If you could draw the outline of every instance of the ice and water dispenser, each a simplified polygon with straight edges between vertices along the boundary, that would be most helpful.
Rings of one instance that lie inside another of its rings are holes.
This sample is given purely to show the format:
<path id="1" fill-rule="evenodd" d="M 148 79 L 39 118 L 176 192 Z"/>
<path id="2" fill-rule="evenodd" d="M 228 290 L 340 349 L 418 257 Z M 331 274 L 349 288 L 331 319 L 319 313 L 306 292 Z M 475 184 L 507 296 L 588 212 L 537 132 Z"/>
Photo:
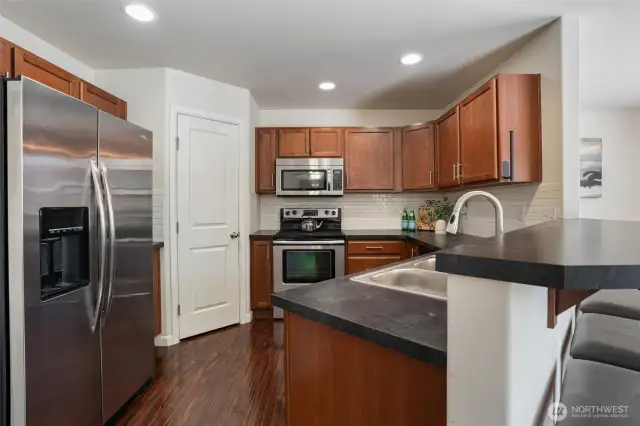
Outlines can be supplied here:
<path id="1" fill-rule="evenodd" d="M 40 264 L 41 286 L 41 300 L 47 300 L 88 285 L 90 280 L 89 234 L 88 213 L 88 207 L 69 207 L 67 208 L 40 208 Z"/>

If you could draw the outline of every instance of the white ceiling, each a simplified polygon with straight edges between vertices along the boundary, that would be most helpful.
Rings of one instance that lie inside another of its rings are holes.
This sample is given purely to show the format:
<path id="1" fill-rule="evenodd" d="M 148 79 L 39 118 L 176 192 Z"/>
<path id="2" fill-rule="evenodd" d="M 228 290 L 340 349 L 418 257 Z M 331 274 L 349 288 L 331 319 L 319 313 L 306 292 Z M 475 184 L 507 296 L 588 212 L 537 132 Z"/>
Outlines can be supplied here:
<path id="1" fill-rule="evenodd" d="M 497 66 L 531 37 L 532 32 L 564 13 L 595 10 L 608 2 L 562 1 L 496 1 L 322 0 L 146 0 L 159 16 L 156 22 L 144 24 L 133 21 L 122 12 L 124 0 L 42 1 L 23 0 L 2 3 L 0 14 L 96 69 L 153 67 L 164 66 L 178 69 L 249 89 L 261 108 L 367 108 L 390 109 L 440 109 Z M 400 55 L 410 51 L 422 52 L 426 60 L 412 68 L 398 64 Z M 316 86 L 323 80 L 335 81 L 337 89 L 331 92 L 320 92 Z"/>

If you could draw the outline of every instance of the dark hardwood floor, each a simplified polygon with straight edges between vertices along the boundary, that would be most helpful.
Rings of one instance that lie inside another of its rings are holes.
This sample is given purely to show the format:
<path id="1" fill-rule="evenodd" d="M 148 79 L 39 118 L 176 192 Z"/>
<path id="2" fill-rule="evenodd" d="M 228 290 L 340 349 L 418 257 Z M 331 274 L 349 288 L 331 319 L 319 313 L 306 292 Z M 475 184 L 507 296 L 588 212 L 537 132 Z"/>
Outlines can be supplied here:
<path id="1" fill-rule="evenodd" d="M 147 391 L 136 399 L 117 419 L 116 425 L 157 426 L 163 425 L 180 426 L 222 425 L 227 426 L 239 425 L 276 426 L 284 425 L 283 323 L 269 320 L 257 320 L 250 324 L 234 326 L 182 341 L 179 345 L 168 348 L 157 348 L 156 377 Z"/>

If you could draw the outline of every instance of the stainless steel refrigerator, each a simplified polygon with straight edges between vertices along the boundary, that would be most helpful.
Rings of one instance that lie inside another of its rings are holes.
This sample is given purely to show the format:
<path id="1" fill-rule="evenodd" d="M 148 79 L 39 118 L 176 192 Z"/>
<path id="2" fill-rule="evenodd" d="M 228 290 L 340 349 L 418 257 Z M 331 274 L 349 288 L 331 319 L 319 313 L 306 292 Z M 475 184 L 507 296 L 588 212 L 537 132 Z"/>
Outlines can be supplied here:
<path id="1" fill-rule="evenodd" d="M 3 101 L 6 109 L 4 127 L 6 180 L 5 185 L 7 252 L 6 258 L 8 286 L 7 303 L 8 364 L 10 368 L 8 394 L 9 421 L 11 425 L 39 425 L 91 426 L 104 424 L 151 379 L 154 372 L 154 337 L 152 295 L 152 135 L 149 131 L 100 111 L 92 106 L 26 78 L 3 80 Z"/>

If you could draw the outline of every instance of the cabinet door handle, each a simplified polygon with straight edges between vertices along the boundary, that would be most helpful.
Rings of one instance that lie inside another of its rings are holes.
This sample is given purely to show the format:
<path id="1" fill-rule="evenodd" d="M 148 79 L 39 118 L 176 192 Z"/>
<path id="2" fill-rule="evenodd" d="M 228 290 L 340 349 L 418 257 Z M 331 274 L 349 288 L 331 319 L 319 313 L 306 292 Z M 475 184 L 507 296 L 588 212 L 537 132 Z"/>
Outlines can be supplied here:
<path id="1" fill-rule="evenodd" d="M 271 186 L 274 187 L 275 187 L 275 175 L 273 172 L 271 175 Z"/>
<path id="2" fill-rule="evenodd" d="M 451 166 L 453 166 L 453 180 L 457 180 L 456 169 L 457 168 L 455 163 Z"/>
<path id="3" fill-rule="evenodd" d="M 429 185 L 432 185 L 433 183 L 433 172 L 431 169 L 429 172 Z"/>
<path id="4" fill-rule="evenodd" d="M 462 173 L 462 167 L 463 165 L 459 163 L 458 166 L 458 178 L 461 179 L 462 179 L 463 174 Z"/>
<path id="5" fill-rule="evenodd" d="M 268 262 L 270 257 L 269 254 L 269 247 L 266 252 L 266 259 Z"/>
<path id="6" fill-rule="evenodd" d="M 381 246 L 366 246 L 365 249 L 370 250 L 381 250 L 384 248 Z"/>
<path id="7" fill-rule="evenodd" d="M 411 258 L 415 257 L 414 250 L 414 248 L 411 248 Z"/>

